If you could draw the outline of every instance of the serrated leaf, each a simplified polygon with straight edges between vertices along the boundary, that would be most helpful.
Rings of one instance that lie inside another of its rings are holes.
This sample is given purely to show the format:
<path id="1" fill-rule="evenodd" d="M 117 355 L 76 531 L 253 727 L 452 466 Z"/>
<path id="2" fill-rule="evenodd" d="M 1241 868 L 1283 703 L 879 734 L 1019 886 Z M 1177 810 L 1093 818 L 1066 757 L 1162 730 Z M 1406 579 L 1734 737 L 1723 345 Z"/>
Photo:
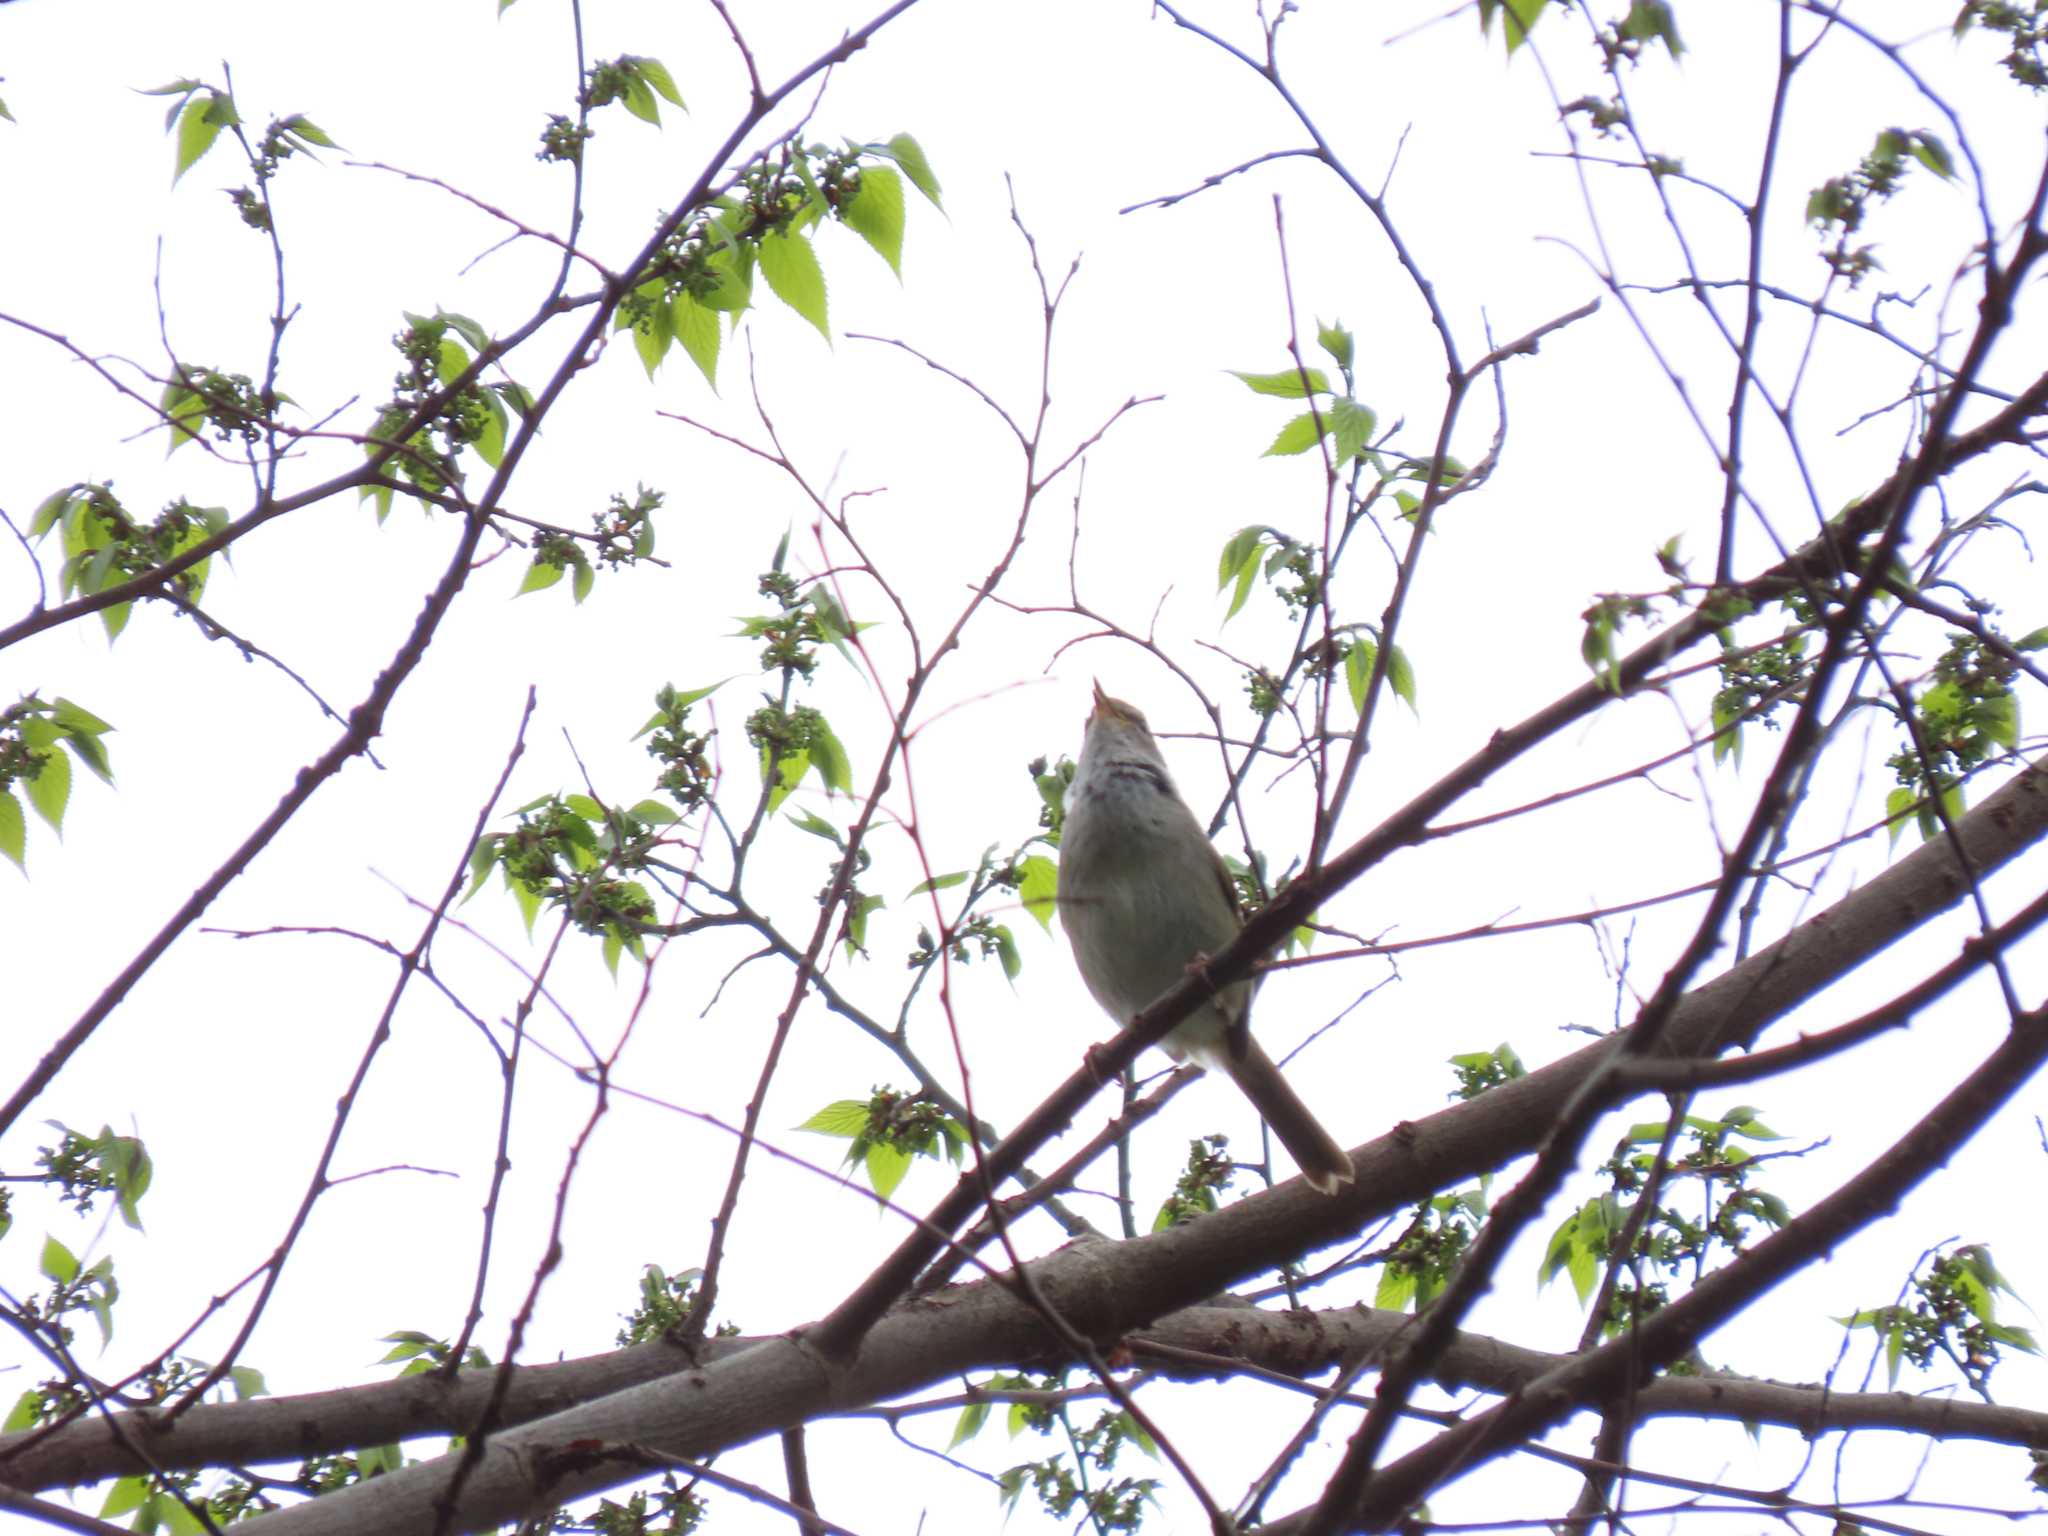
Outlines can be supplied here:
<path id="1" fill-rule="evenodd" d="M 863 168 L 856 194 L 840 210 L 841 221 L 870 245 L 890 266 L 900 279 L 902 242 L 906 224 L 905 196 L 901 176 L 892 167 L 876 165 Z"/>
<path id="2" fill-rule="evenodd" d="M 25 871 L 25 843 L 26 819 L 22 805 L 9 789 L 0 789 L 0 852 Z"/>
<path id="3" fill-rule="evenodd" d="M 1057 908 L 1058 867 L 1052 859 L 1040 854 L 1033 854 L 1019 861 L 1019 898 L 1027 911 L 1048 933 Z"/>
<path id="4" fill-rule="evenodd" d="M 920 191 L 935 207 L 942 207 L 940 184 L 918 142 L 908 133 L 899 133 L 878 148 L 892 158 Z"/>
<path id="5" fill-rule="evenodd" d="M 185 102 L 177 117 L 177 141 L 173 184 L 210 149 L 223 128 L 238 121 L 231 99 L 221 92 L 209 90 L 202 93 L 194 93 Z"/>
<path id="6" fill-rule="evenodd" d="M 865 1100 L 840 1100 L 826 1105 L 793 1129 L 849 1139 L 862 1135 L 867 1129 L 870 1110 L 869 1102 Z"/>
<path id="7" fill-rule="evenodd" d="M 830 340 L 825 279 L 810 239 L 779 231 L 764 237 L 756 248 L 756 258 L 772 292 Z"/>
<path id="8" fill-rule="evenodd" d="M 46 753 L 35 776 L 24 780 L 30 803 L 51 828 L 61 834 L 61 826 L 71 787 L 70 757 L 58 748 L 55 728 L 44 721 L 29 721 L 29 725 L 42 727 L 41 731 L 24 730 L 24 737 L 32 748 Z M 46 734 L 48 742 L 38 742 L 35 737 Z"/>
<path id="9" fill-rule="evenodd" d="M 1297 399 L 1306 398 L 1309 393 L 1326 394 L 1331 392 L 1326 376 L 1321 369 L 1310 368 L 1305 370 L 1309 382 L 1306 390 L 1303 386 L 1303 369 L 1292 369 L 1271 373 L 1255 373 L 1237 370 L 1227 370 L 1255 393 L 1272 397 Z"/>
<path id="10" fill-rule="evenodd" d="M 1354 340 L 1352 334 L 1339 321 L 1326 325 L 1318 322 L 1318 344 L 1343 368 L 1349 370 L 1354 358 Z"/>
<path id="11" fill-rule="evenodd" d="M 864 1161 L 865 1171 L 871 1185 L 880 1199 L 886 1202 L 900 1185 L 911 1165 L 911 1156 L 907 1151 L 885 1142 L 877 1141 L 868 1145 Z"/>
<path id="12" fill-rule="evenodd" d="M 635 71 L 654 91 L 680 109 L 687 110 L 669 71 L 661 61 L 655 58 L 642 56 L 632 60 Z"/>
<path id="13" fill-rule="evenodd" d="M 628 322 L 622 312 L 621 319 L 630 325 L 636 350 L 648 375 L 652 378 L 674 340 L 674 306 L 657 302 Z"/>
<path id="14" fill-rule="evenodd" d="M 1315 447 L 1319 440 L 1319 431 L 1315 414 L 1306 412 L 1289 421 L 1279 432 L 1262 456 L 1288 456 L 1302 454 Z"/>
<path id="15" fill-rule="evenodd" d="M 1376 428 L 1376 417 L 1374 412 L 1346 395 L 1331 399 L 1326 409 L 1326 422 L 1334 438 L 1333 456 L 1338 466 L 1349 464 L 1370 440 Z"/>
<path id="16" fill-rule="evenodd" d="M 700 303 L 686 290 L 678 294 L 671 308 L 671 331 L 715 391 L 716 371 L 722 338 L 722 331 L 717 312 Z"/>

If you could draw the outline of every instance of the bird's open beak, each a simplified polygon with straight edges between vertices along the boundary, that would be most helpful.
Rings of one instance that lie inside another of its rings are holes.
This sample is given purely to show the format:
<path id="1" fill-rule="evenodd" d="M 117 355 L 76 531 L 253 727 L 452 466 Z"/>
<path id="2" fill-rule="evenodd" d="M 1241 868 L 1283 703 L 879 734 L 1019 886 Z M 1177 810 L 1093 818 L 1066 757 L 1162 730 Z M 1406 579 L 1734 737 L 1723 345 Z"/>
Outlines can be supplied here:
<path id="1" fill-rule="evenodd" d="M 1093 706 L 1089 718 L 1092 720 L 1109 712 L 1112 701 L 1102 688 L 1099 679 L 1093 681 Z"/>

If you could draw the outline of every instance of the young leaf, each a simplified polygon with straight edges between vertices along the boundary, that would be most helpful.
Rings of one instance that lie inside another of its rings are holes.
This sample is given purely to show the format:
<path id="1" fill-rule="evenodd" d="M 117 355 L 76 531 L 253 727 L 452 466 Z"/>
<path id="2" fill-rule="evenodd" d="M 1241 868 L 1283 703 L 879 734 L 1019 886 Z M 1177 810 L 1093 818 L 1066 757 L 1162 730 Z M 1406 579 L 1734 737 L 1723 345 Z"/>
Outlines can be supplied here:
<path id="1" fill-rule="evenodd" d="M 25 871 L 25 815 L 20 802 L 16 800 L 11 789 L 0 789 L 0 852 Z"/>
<path id="2" fill-rule="evenodd" d="M 1297 399 L 1305 398 L 1309 393 L 1326 394 L 1330 392 L 1328 381 L 1321 369 L 1307 368 L 1308 389 L 1303 388 L 1303 369 L 1291 368 L 1280 372 L 1260 374 L 1237 370 L 1227 370 L 1255 393 L 1268 396 Z"/>
<path id="3" fill-rule="evenodd" d="M 43 753 L 43 759 L 34 776 L 26 779 L 27 793 L 31 804 L 52 829 L 61 833 L 61 826 L 71 787 L 70 757 L 64 752 L 56 750 L 57 729 L 46 720 L 32 719 L 24 723 L 23 738 L 32 750 Z"/>
<path id="4" fill-rule="evenodd" d="M 884 258 L 900 279 L 900 258 L 906 219 L 905 200 L 902 179 L 895 169 L 885 166 L 870 166 L 861 171 L 858 191 L 841 209 L 841 220 Z"/>
<path id="5" fill-rule="evenodd" d="M 176 161 L 173 184 L 211 148 L 222 128 L 240 122 L 230 97 L 221 92 L 209 90 L 188 97 L 178 116 Z"/>
<path id="6" fill-rule="evenodd" d="M 867 146 L 881 153 L 885 153 L 895 160 L 916 187 L 936 207 L 942 207 L 939 182 L 917 141 L 908 133 L 899 133 L 882 145 Z"/>
<path id="7" fill-rule="evenodd" d="M 1263 456 L 1286 456 L 1303 454 L 1315 446 L 1320 439 L 1315 414 L 1304 412 L 1291 420 L 1281 429 Z"/>
<path id="8" fill-rule="evenodd" d="M 758 259 L 763 274 L 775 295 L 815 327 L 830 341 L 825 280 L 811 241 L 803 236 L 779 231 L 762 238 L 758 247 Z"/>
<path id="9" fill-rule="evenodd" d="M 1057 882 L 1057 865 L 1049 858 L 1041 854 L 1033 854 L 1020 861 L 1018 866 L 1020 877 L 1018 891 L 1020 900 L 1029 914 L 1048 932 L 1056 910 Z"/>
<path id="10" fill-rule="evenodd" d="M 710 385 L 716 390 L 716 371 L 722 335 L 717 312 L 700 303 L 685 290 L 679 293 L 672 304 L 670 329 Z"/>

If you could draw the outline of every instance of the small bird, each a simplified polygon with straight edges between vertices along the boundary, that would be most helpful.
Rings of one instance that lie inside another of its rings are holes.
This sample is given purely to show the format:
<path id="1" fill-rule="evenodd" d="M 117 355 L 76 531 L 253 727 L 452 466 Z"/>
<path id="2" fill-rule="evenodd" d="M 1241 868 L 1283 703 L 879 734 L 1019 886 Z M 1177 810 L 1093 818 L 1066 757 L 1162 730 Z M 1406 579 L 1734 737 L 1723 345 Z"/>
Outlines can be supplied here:
<path id="1" fill-rule="evenodd" d="M 1241 929 L 1234 882 L 1198 820 L 1179 795 L 1141 711 L 1105 694 L 1098 681 L 1075 774 L 1068 791 L 1060 849 L 1058 908 L 1082 978 L 1096 1000 L 1121 1026 L 1185 977 L 1191 965 L 1222 950 Z M 1264 1118 L 1315 1189 L 1330 1194 L 1354 1178 L 1350 1156 L 1317 1121 L 1247 1029 L 1252 982 L 1238 981 L 1216 992 L 1159 1042 L 1169 1056 L 1225 1070 Z"/>

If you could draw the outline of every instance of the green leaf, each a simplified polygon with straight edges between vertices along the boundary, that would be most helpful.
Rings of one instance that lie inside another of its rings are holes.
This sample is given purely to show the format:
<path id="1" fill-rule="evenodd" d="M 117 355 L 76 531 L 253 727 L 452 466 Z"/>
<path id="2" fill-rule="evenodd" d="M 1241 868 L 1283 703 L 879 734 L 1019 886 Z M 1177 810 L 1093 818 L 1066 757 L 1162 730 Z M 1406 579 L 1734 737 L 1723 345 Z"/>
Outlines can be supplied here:
<path id="1" fill-rule="evenodd" d="M 278 123 L 279 130 L 312 145 L 333 149 L 342 148 L 334 140 L 309 119 L 300 114 L 293 114 Z"/>
<path id="2" fill-rule="evenodd" d="M 845 919 L 846 947 L 849 957 L 866 952 L 865 936 L 868 918 L 872 912 L 886 905 L 885 898 L 876 894 L 860 894 L 849 902 Z"/>
<path id="3" fill-rule="evenodd" d="M 811 241 L 803 236 L 778 231 L 763 238 L 757 248 L 757 259 L 770 288 L 782 301 L 815 326 L 830 341 L 825 280 Z"/>
<path id="4" fill-rule="evenodd" d="M 805 811 L 800 814 L 789 814 L 785 819 L 807 832 L 831 842 L 838 847 L 844 847 L 842 836 L 833 824 L 809 811 Z"/>
<path id="5" fill-rule="evenodd" d="M 1478 0 L 1483 35 L 1489 33 L 1495 12 L 1504 12 L 1503 30 L 1507 51 L 1511 55 L 1526 42 L 1528 33 L 1547 7 L 1548 0 Z"/>
<path id="6" fill-rule="evenodd" d="M 1352 334 L 1338 321 L 1325 326 L 1318 322 L 1318 343 L 1341 367 L 1347 370 L 1351 367 L 1354 359 L 1354 342 Z"/>
<path id="7" fill-rule="evenodd" d="M 1376 414 L 1347 395 L 1330 400 L 1325 413 L 1326 422 L 1334 437 L 1334 460 L 1340 466 L 1350 463 L 1370 440 L 1376 428 Z"/>
<path id="8" fill-rule="evenodd" d="M 716 389 L 716 370 L 722 338 L 722 332 L 717 312 L 700 303 L 686 291 L 678 293 L 671 310 L 671 331 L 710 385 Z"/>
<path id="9" fill-rule="evenodd" d="M 867 1130 L 870 1110 L 869 1102 L 865 1100 L 840 1100 L 823 1107 L 793 1129 L 844 1138 L 856 1138 Z"/>
<path id="10" fill-rule="evenodd" d="M 1239 530 L 1227 543 L 1219 561 L 1218 591 L 1233 581 L 1236 585 L 1225 619 L 1226 623 L 1239 612 L 1247 600 L 1257 575 L 1260 544 L 1268 529 L 1262 525 L 1253 525 Z"/>
<path id="11" fill-rule="evenodd" d="M 166 451 L 167 457 L 188 442 L 197 439 L 198 433 L 190 423 L 203 420 L 206 400 L 199 394 L 175 380 L 165 385 L 160 398 L 159 407 L 170 422 L 170 442 Z"/>
<path id="12" fill-rule="evenodd" d="M 1347 690 L 1355 713 L 1363 713 L 1367 689 L 1377 656 L 1377 643 L 1365 635 L 1359 635 L 1353 641 L 1345 656 Z"/>
<path id="13" fill-rule="evenodd" d="M 25 814 L 21 804 L 14 796 L 11 789 L 0 789 L 0 854 L 4 854 L 19 867 L 25 870 Z"/>
<path id="14" fill-rule="evenodd" d="M 991 1406 L 987 1401 L 971 1403 L 963 1409 L 957 1420 L 947 1450 L 952 1450 L 976 1436 L 985 1425 Z M 24 1394 L 28 1401 L 34 1402 L 33 1394 Z M 8 1428 L 14 1427 L 10 1420 Z"/>
<path id="15" fill-rule="evenodd" d="M 687 110 L 670 73 L 664 64 L 658 59 L 644 56 L 632 60 L 635 71 L 654 91 L 680 109 Z"/>
<path id="16" fill-rule="evenodd" d="M 256 1368 L 244 1366 L 232 1366 L 227 1373 L 233 1386 L 238 1400 L 245 1401 L 268 1395 L 268 1388 L 262 1372 Z"/>
<path id="17" fill-rule="evenodd" d="M 1940 137 L 1927 130 L 1919 130 L 1911 133 L 1909 141 L 1911 153 L 1922 165 L 1945 180 L 1952 180 L 1956 177 L 1953 156 Z"/>
<path id="18" fill-rule="evenodd" d="M 2024 653 L 2048 648 L 2048 627 L 2043 627 L 2033 631 L 2014 643 L 2014 648 Z"/>
<path id="19" fill-rule="evenodd" d="M 480 458 L 493 470 L 501 464 L 505 450 L 508 419 L 505 407 L 496 393 L 485 391 L 482 396 L 486 411 L 485 425 L 473 445 Z"/>
<path id="20" fill-rule="evenodd" d="M 573 567 L 572 590 L 575 603 L 580 604 L 588 597 L 594 586 L 594 569 L 578 548 L 572 552 L 571 563 Z"/>
<path id="21" fill-rule="evenodd" d="M 43 819 L 59 834 L 71 787 L 70 757 L 57 748 L 58 733 L 55 726 L 46 719 L 31 719 L 24 722 L 23 739 L 31 749 L 45 754 L 35 776 L 25 779 L 29 801 Z"/>
<path id="22" fill-rule="evenodd" d="M 665 826 L 681 821 L 680 813 L 665 803 L 651 799 L 644 799 L 630 807 L 629 814 L 641 822 L 653 826 Z"/>
<path id="23" fill-rule="evenodd" d="M 901 279 L 900 259 L 906 220 L 905 196 L 901 176 L 890 166 L 871 166 L 862 170 L 857 192 L 840 210 L 841 221 L 867 242 Z"/>
<path id="24" fill-rule="evenodd" d="M 65 1245 L 53 1237 L 47 1237 L 39 1262 L 40 1272 L 46 1277 L 60 1284 L 69 1284 L 78 1278 L 81 1268 L 78 1260 Z"/>
<path id="25" fill-rule="evenodd" d="M 911 897 L 943 889 L 953 888 L 965 882 L 969 877 L 967 871 L 958 871 L 933 877 L 919 883 L 906 894 Z"/>
<path id="26" fill-rule="evenodd" d="M 912 183 L 936 207 L 942 207 L 939 182 L 918 142 L 908 133 L 899 133 L 883 144 L 869 147 L 894 159 Z"/>
<path id="27" fill-rule="evenodd" d="M 718 277 L 718 286 L 697 297 L 699 303 L 714 310 L 736 314 L 744 311 L 751 306 L 752 277 L 755 259 L 752 247 L 729 244 L 713 252 L 706 260 L 706 269 Z"/>
<path id="28" fill-rule="evenodd" d="M 1058 871 L 1053 860 L 1041 854 L 1033 854 L 1020 861 L 1017 867 L 1020 875 L 1019 897 L 1027 912 L 1049 933 L 1056 907 Z"/>
<path id="29" fill-rule="evenodd" d="M 473 898 L 497 863 L 501 853 L 501 844 L 498 834 L 486 834 L 480 836 L 472 849 L 468 863 L 471 878 L 468 890 L 463 898 L 465 902 Z"/>
<path id="30" fill-rule="evenodd" d="M 1309 393 L 1326 394 L 1331 392 L 1326 376 L 1321 369 L 1307 368 L 1308 389 L 1303 388 L 1303 370 L 1297 368 L 1262 374 L 1236 370 L 1226 370 L 1244 383 L 1255 393 L 1268 396 L 1297 399 L 1306 398 Z"/>
<path id="31" fill-rule="evenodd" d="M 1635 41 L 1661 41 L 1674 59 L 1685 53 L 1668 0 L 1634 0 L 1629 12 L 1620 25 L 1620 36 Z"/>
<path id="32" fill-rule="evenodd" d="M 117 1478 L 110 1487 L 100 1513 L 101 1519 L 109 1519 L 139 1508 L 149 1499 L 151 1492 L 149 1478 L 139 1475 Z"/>
<path id="33" fill-rule="evenodd" d="M 885 1201 L 890 1198 L 909 1170 L 912 1161 L 910 1152 L 891 1144 L 875 1140 L 867 1146 L 865 1158 L 865 1168 L 868 1178 L 878 1197 Z"/>
<path id="34" fill-rule="evenodd" d="M 196 92 L 187 99 L 177 118 L 177 145 L 173 184 L 208 151 L 224 127 L 240 122 L 230 97 L 218 91 L 208 90 L 202 93 Z"/>
<path id="35" fill-rule="evenodd" d="M 1006 977 L 1013 985 L 1022 969 L 1021 960 L 1011 930 L 1005 925 L 996 924 L 992 928 L 992 935 L 996 944 L 999 961 Z"/>
<path id="36" fill-rule="evenodd" d="M 1384 1266 L 1375 1293 L 1374 1306 L 1385 1310 L 1405 1311 L 1415 1296 L 1416 1280 L 1414 1271 L 1407 1266 L 1390 1263 Z"/>
<path id="37" fill-rule="evenodd" d="M 546 589 L 562 580 L 565 568 L 562 564 L 544 560 L 537 556 L 531 562 L 515 596 Z"/>
<path id="38" fill-rule="evenodd" d="M 1412 669 L 1405 654 L 1399 646 L 1393 646 L 1389 651 L 1388 682 L 1396 696 L 1406 703 L 1419 716 L 1416 701 L 1416 687 Z"/>
<path id="39" fill-rule="evenodd" d="M 1886 798 L 1886 821 L 1890 831 L 1890 843 L 1895 846 L 1913 812 L 1919 796 L 1912 787 L 1901 786 L 1890 791 Z"/>
<path id="40" fill-rule="evenodd" d="M 850 765 L 844 747 L 821 715 L 817 722 L 810 750 L 810 756 L 829 793 L 836 791 L 852 794 L 853 786 Z"/>
<path id="41" fill-rule="evenodd" d="M 673 305 L 655 302 L 630 319 L 621 308 L 617 324 L 632 330 L 636 350 L 648 375 L 651 379 L 675 338 Z M 640 291 L 644 297 L 650 295 L 658 301 L 661 285 L 657 282 L 643 285 Z"/>
<path id="42" fill-rule="evenodd" d="M 797 787 L 810 766 L 810 753 L 804 749 L 783 757 L 772 765 L 775 774 L 774 787 L 769 794 L 767 810 L 772 815 Z M 765 748 L 762 754 L 762 771 L 765 782 L 769 780 L 770 766 Z"/>
<path id="43" fill-rule="evenodd" d="M 41 1398 L 38 1392 L 31 1390 L 20 1394 L 4 1421 L 0 1423 L 0 1433 L 11 1433 L 34 1428 L 38 1421 Z"/>
<path id="44" fill-rule="evenodd" d="M 1305 412 L 1289 421 L 1280 431 L 1262 456 L 1288 456 L 1301 454 L 1316 446 L 1319 440 L 1318 424 L 1314 414 Z"/>
<path id="45" fill-rule="evenodd" d="M 42 539 L 70 507 L 79 487 L 74 484 L 52 493 L 38 506 L 29 523 L 28 533 L 31 538 Z M 2035 632 L 2048 644 L 2048 629 Z M 2022 640 L 2021 649 L 2033 648 Z"/>
<path id="46" fill-rule="evenodd" d="M 1977 717 L 1986 736 L 1998 745 L 2010 751 L 2017 751 L 2019 743 L 2019 709 L 2017 697 L 2009 691 L 2002 691 L 1983 700 Z"/>

